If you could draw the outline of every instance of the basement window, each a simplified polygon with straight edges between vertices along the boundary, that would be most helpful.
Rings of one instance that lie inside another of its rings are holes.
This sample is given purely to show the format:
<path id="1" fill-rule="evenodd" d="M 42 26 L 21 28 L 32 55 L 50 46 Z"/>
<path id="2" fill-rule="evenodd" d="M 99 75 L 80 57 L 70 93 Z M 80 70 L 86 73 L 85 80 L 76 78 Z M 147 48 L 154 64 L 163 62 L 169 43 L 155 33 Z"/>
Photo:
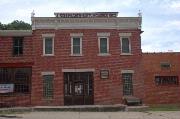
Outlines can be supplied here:
<path id="1" fill-rule="evenodd" d="M 155 76 L 155 81 L 156 85 L 179 85 L 179 80 L 178 76 Z"/>

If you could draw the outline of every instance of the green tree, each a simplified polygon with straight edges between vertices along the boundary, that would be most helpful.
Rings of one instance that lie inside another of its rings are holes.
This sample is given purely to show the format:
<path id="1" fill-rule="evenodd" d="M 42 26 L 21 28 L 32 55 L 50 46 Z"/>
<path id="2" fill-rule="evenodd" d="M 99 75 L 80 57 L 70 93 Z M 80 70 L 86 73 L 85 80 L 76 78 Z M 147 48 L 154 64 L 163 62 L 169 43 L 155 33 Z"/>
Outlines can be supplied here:
<path id="1" fill-rule="evenodd" d="M 26 23 L 23 21 L 14 20 L 14 21 L 8 24 L 1 24 L 0 22 L 0 30 L 31 30 L 31 25 L 27 23 Z"/>
<path id="2" fill-rule="evenodd" d="M 4 30 L 4 23 L 3 25 L 0 21 L 0 30 Z"/>

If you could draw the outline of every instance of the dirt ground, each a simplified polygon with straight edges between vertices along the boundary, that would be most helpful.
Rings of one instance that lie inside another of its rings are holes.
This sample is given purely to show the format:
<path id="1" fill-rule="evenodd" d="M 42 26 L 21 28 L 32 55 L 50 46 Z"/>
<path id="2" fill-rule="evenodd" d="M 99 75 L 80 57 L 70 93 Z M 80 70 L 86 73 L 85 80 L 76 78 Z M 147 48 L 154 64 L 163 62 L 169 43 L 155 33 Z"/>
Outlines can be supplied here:
<path id="1" fill-rule="evenodd" d="M 14 114 L 4 115 L 0 115 L 0 119 L 6 119 L 10 118 L 17 119 L 180 119 L 180 111 L 158 111 L 154 112 L 32 112 L 21 114 Z"/>

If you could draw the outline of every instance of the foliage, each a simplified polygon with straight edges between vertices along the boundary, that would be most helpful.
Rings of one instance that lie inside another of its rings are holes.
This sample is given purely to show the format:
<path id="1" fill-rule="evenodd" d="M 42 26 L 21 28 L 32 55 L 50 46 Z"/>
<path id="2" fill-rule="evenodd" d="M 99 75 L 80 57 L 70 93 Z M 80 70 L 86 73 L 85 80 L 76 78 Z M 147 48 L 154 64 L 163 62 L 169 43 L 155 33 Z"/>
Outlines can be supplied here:
<path id="1" fill-rule="evenodd" d="M 8 24 L 2 24 L 0 21 L 0 30 L 31 30 L 31 25 L 27 23 L 26 23 L 23 21 L 14 20 L 14 21 Z"/>
<path id="2" fill-rule="evenodd" d="M 158 105 L 150 106 L 148 110 L 151 111 L 180 111 L 180 105 L 176 104 L 178 105 L 172 105 L 168 104 L 170 105 L 166 104 L 168 105 Z"/>

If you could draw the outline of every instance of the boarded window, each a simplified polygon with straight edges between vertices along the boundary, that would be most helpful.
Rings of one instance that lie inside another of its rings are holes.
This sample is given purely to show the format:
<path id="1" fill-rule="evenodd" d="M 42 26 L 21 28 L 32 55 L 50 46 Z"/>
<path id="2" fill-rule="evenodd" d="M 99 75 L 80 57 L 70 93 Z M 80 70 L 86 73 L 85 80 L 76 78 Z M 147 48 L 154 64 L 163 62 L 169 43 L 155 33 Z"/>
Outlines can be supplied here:
<path id="1" fill-rule="evenodd" d="M 45 99 L 52 99 L 53 97 L 53 82 L 54 76 L 52 75 L 44 75 L 43 78 L 43 95 Z"/>

